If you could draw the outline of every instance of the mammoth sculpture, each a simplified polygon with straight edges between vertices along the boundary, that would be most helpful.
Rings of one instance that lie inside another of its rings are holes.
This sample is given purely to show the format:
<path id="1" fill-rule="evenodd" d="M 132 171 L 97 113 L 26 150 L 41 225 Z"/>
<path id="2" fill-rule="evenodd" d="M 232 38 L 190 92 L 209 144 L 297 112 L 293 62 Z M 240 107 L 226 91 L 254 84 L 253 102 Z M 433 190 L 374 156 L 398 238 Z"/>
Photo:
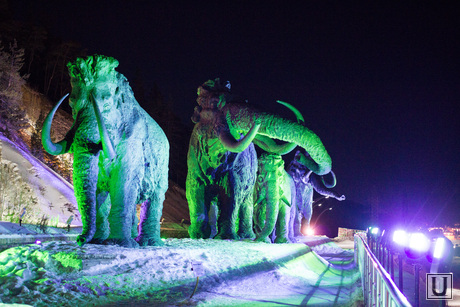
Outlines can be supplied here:
<path id="1" fill-rule="evenodd" d="M 258 160 L 258 175 L 254 192 L 254 227 L 256 234 L 256 241 L 260 241 L 270 243 L 271 241 L 270 237 L 274 237 L 273 243 L 287 243 L 291 241 L 288 227 L 290 218 L 291 206 L 296 201 L 291 198 L 295 197 L 295 186 L 291 177 L 284 169 L 284 162 L 280 154 L 273 154 L 263 153 Z"/>
<path id="2" fill-rule="evenodd" d="M 208 81 L 198 88 L 197 106 L 193 117 L 195 124 L 191 137 L 187 159 L 188 165 L 188 172 L 186 182 L 186 193 L 190 211 L 191 225 L 189 229 L 190 238 L 209 238 L 211 231 L 209 223 L 209 214 L 211 203 L 217 198 L 224 199 L 230 195 L 227 202 L 217 202 L 220 210 L 217 224 L 218 230 L 217 238 L 234 239 L 238 238 L 237 232 L 250 233 L 248 229 L 240 229 L 252 223 L 252 210 L 244 210 L 240 213 L 242 205 L 235 202 L 235 198 L 231 194 L 235 187 L 216 181 L 215 172 L 226 159 L 228 152 L 241 153 L 248 148 L 252 142 L 268 152 L 282 154 L 291 150 L 296 146 L 300 146 L 309 153 L 311 158 L 301 161 L 307 168 L 318 174 L 328 174 L 331 169 L 331 159 L 319 138 L 311 131 L 303 125 L 272 114 L 257 111 L 246 104 L 231 102 L 231 96 L 229 88 L 220 84 L 220 79 Z M 272 139 L 285 141 L 285 145 L 277 145 Z M 252 195 L 253 191 L 248 183 L 248 195 Z M 246 176 L 256 176 L 250 172 Z M 235 223 L 239 218 L 240 224 Z"/>
<path id="3" fill-rule="evenodd" d="M 328 190 L 336 185 L 336 179 L 335 175 L 331 170 L 332 182 L 328 183 L 324 180 L 324 176 L 321 176 L 321 181 L 316 174 L 312 174 L 301 162 L 302 160 L 309 159 L 299 151 L 297 151 L 294 158 L 290 163 L 287 169 L 295 184 L 295 194 L 296 192 L 295 202 L 292 206 L 291 211 L 291 215 L 289 223 L 289 233 L 294 237 L 302 236 L 301 229 L 302 218 L 305 219 L 307 226 L 309 226 L 312 213 L 312 207 L 314 191 L 326 197 L 331 197 L 341 201 L 345 200 L 345 195 L 339 195 L 336 191 Z"/>
<path id="4" fill-rule="evenodd" d="M 82 217 L 83 229 L 77 240 L 77 244 L 93 243 L 116 244 L 127 247 L 135 247 L 139 245 L 161 245 L 160 232 L 160 222 L 165 194 L 168 184 L 169 143 L 162 129 L 139 105 L 135 98 L 126 78 L 115 70 L 119 62 L 111 57 L 96 55 L 85 59 L 79 58 L 74 62 L 67 65 L 71 79 L 72 91 L 69 100 L 74 120 L 73 126 L 62 141 L 55 143 L 50 139 L 50 130 L 54 114 L 66 96 L 63 97 L 51 111 L 44 122 L 42 133 L 42 143 L 48 153 L 55 155 L 71 152 L 74 156 L 74 188 L 80 213 Z M 141 202 L 141 220 L 138 226 L 136 207 Z"/>

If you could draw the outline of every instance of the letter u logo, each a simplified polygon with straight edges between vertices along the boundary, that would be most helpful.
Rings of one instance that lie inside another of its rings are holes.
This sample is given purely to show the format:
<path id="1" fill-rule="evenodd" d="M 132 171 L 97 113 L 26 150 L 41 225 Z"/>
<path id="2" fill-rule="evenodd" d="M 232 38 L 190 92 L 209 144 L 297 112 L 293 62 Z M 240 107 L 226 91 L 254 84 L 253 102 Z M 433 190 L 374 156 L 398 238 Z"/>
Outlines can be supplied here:
<path id="1" fill-rule="evenodd" d="M 447 277 L 442 277 L 443 283 L 442 292 L 438 292 L 436 288 L 436 280 L 437 278 L 432 276 L 432 291 L 433 295 L 438 296 L 445 296 L 447 291 Z"/>

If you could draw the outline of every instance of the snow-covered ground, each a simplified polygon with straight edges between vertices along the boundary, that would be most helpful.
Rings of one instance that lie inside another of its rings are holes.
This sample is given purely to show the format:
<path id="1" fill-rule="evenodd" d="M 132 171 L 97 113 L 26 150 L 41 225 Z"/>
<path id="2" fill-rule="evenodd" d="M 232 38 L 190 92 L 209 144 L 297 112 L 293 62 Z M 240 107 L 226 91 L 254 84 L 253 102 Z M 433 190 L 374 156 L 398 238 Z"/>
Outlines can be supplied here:
<path id="1" fill-rule="evenodd" d="M 138 306 L 176 306 L 185 305 L 214 306 L 295 305 L 330 306 L 335 305 L 344 306 L 352 304 L 362 296 L 359 281 L 359 274 L 353 263 L 353 251 L 342 249 L 325 237 L 305 237 L 302 244 L 269 244 L 244 241 L 174 239 L 165 239 L 163 247 L 149 247 L 134 249 L 90 244 L 80 247 L 73 242 L 45 242 L 40 245 L 31 244 L 13 247 L 0 252 L 0 303 L 26 304 L 36 306 Z M 65 210 L 64 203 L 76 204 L 72 187 L 31 155 L 2 137 L 2 159 L 17 163 L 22 177 L 27 179 L 31 186 L 37 190 L 43 212 L 51 217 L 59 215 L 60 227 L 64 226 L 70 213 Z M 1 223 L 0 236 L 29 236 L 38 230 L 11 223 Z M 178 220 L 168 216 L 172 223 L 180 221 L 189 213 L 172 204 L 170 209 Z M 82 221 L 78 218 L 73 221 L 72 226 L 80 226 Z"/>
<path id="2" fill-rule="evenodd" d="M 90 244 L 80 247 L 70 242 L 47 242 L 40 245 L 28 245 L 12 248 L 0 253 L 0 297 L 3 303 L 19 303 L 37 306 L 136 306 L 226 306 L 282 305 L 341 306 L 351 305 L 362 297 L 359 273 L 353 262 L 353 250 L 343 249 L 333 242 L 310 247 L 303 243 L 293 244 L 269 244 L 244 241 L 175 239 L 164 239 L 165 246 L 134 249 Z M 307 244 L 312 245 L 318 240 L 326 241 L 324 237 L 314 238 L 306 238 Z M 193 292 L 199 275 L 197 290 Z"/>

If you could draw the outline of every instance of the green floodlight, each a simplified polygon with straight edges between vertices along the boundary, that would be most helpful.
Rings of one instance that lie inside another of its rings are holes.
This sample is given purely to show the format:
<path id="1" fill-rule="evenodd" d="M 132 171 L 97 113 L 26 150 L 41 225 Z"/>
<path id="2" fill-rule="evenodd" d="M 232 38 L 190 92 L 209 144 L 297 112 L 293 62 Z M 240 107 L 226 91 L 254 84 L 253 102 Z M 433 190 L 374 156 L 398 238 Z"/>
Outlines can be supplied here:
<path id="1" fill-rule="evenodd" d="M 372 235 L 376 236 L 377 235 L 379 234 L 379 228 L 377 227 L 372 227 L 370 230 Z"/>

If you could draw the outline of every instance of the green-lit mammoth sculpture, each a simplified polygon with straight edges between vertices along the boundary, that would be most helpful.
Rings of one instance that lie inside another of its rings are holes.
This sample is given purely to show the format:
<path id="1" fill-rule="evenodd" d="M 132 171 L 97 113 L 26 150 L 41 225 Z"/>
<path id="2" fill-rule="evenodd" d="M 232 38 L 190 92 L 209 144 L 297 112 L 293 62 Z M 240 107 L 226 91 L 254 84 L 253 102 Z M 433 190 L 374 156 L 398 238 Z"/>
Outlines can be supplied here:
<path id="1" fill-rule="evenodd" d="M 169 144 L 163 131 L 153 119 L 139 106 L 125 77 L 114 69 L 118 66 L 118 61 L 112 58 L 98 55 L 83 59 L 79 58 L 73 63 L 68 64 L 72 88 L 70 103 L 74 119 L 73 127 L 62 141 L 55 143 L 51 141 L 50 135 L 51 123 L 55 112 L 66 96 L 54 107 L 44 122 L 42 133 L 43 146 L 51 154 L 56 155 L 72 151 L 74 158 L 74 188 L 80 213 L 82 217 L 83 227 L 82 233 L 76 241 L 81 245 L 88 243 L 98 243 L 117 244 L 128 247 L 135 247 L 139 245 L 161 245 L 160 232 L 160 221 L 168 179 Z M 142 202 L 140 224 L 137 223 L 136 206 Z"/>
<path id="2" fill-rule="evenodd" d="M 270 243 L 272 238 L 274 243 L 286 243 L 291 242 L 289 230 L 289 222 L 292 203 L 295 203 L 295 187 L 294 182 L 290 176 L 284 169 L 284 162 L 280 154 L 273 154 L 263 153 L 258 159 L 258 174 L 254 192 L 254 227 L 256 235 L 256 241 L 260 241 Z"/>
<path id="3" fill-rule="evenodd" d="M 207 194 L 207 189 L 217 184 L 220 189 L 219 193 L 225 193 L 226 186 L 219 186 L 213 177 L 214 171 L 224 162 L 227 152 L 243 152 L 252 142 L 268 152 L 283 154 L 291 150 L 296 146 L 300 146 L 310 154 L 311 159 L 306 159 L 302 162 L 309 169 L 318 174 L 325 174 L 331 171 L 331 159 L 318 136 L 303 125 L 276 115 L 258 111 L 243 103 L 229 103 L 231 96 L 228 89 L 217 80 L 209 80 L 199 87 L 197 101 L 199 106 L 195 108 L 194 120 L 196 124 L 191 137 L 188 155 L 188 171 L 186 183 L 186 193 L 190 211 L 191 225 L 188 232 L 192 238 L 206 238 L 210 236 L 209 211 L 213 198 Z M 232 238 L 236 232 L 238 212 L 230 210 L 225 210 L 218 216 L 222 223 L 217 225 L 225 228 L 223 237 Z M 272 139 L 286 141 L 284 145 L 277 145 Z M 253 219 L 246 215 L 245 219 Z M 253 194 L 252 189 L 248 193 Z"/>

